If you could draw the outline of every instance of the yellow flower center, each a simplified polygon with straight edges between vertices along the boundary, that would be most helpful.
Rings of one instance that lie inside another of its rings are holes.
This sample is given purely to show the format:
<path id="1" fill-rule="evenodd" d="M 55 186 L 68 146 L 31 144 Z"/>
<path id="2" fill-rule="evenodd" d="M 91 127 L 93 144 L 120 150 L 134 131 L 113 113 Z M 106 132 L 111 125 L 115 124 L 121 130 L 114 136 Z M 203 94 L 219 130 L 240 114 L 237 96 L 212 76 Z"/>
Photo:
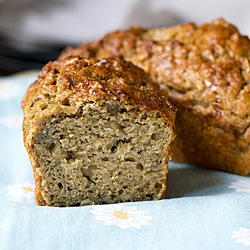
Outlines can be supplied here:
<path id="1" fill-rule="evenodd" d="M 22 186 L 22 189 L 28 192 L 33 192 L 35 190 L 33 188 Z"/>
<path id="2" fill-rule="evenodd" d="M 128 213 L 116 210 L 116 211 L 113 212 L 113 215 L 118 218 L 121 219 L 128 219 L 130 216 Z"/>
<path id="3" fill-rule="evenodd" d="M 3 87 L 3 84 L 1 82 L 0 85 L 0 91 Z"/>

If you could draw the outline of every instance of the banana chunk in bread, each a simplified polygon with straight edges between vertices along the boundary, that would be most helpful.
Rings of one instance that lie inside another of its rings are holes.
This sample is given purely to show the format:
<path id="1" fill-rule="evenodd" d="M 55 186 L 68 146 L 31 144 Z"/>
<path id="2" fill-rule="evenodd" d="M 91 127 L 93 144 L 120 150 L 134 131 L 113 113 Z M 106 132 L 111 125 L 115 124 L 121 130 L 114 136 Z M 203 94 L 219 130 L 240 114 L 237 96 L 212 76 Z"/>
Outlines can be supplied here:
<path id="1" fill-rule="evenodd" d="M 194 23 L 189 23 L 167 28 L 157 28 L 153 29 L 133 28 L 127 30 L 110 33 L 100 40 L 83 45 L 76 48 L 68 48 L 62 53 L 61 58 L 70 55 L 77 55 L 100 58 L 110 56 L 121 56 L 139 66 L 151 75 L 152 79 L 159 84 L 161 88 L 167 91 L 169 99 L 178 109 L 176 117 L 176 138 L 171 146 L 173 154 L 173 160 L 192 163 L 202 166 L 244 175 L 250 175 L 250 40 L 245 36 L 241 35 L 237 28 L 222 19 L 218 19 L 212 22 L 197 27 Z"/>
<path id="2" fill-rule="evenodd" d="M 77 57 L 72 57 L 48 63 L 41 72 L 37 81 L 29 87 L 23 99 L 22 104 L 24 115 L 23 129 L 24 133 L 24 142 L 28 152 L 34 173 L 35 181 L 36 201 L 38 205 L 59 206 L 71 206 L 160 199 L 165 195 L 168 163 L 170 157 L 169 146 L 174 137 L 173 131 L 175 115 L 175 108 L 167 101 L 166 97 L 161 95 L 158 88 L 143 70 L 120 58 L 99 60 L 95 59 L 85 59 Z"/>

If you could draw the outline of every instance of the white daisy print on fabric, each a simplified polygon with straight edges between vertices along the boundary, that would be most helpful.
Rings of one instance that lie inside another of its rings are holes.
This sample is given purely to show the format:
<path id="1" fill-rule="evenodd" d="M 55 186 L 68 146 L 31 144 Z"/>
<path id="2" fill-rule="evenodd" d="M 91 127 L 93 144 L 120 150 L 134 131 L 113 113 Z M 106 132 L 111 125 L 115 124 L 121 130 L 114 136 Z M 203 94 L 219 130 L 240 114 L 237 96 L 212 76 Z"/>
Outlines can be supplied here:
<path id="1" fill-rule="evenodd" d="M 20 127 L 21 129 L 23 117 L 20 115 L 7 115 L 9 116 L 2 117 L 0 121 L 3 126 L 10 128 L 16 128 Z"/>
<path id="2" fill-rule="evenodd" d="M 244 180 L 239 180 L 236 182 L 232 182 L 229 187 L 230 188 L 236 189 L 236 192 L 243 192 L 250 193 L 250 181 Z"/>
<path id="3" fill-rule="evenodd" d="M 9 185 L 4 188 L 7 190 L 7 194 L 12 197 L 15 201 L 21 201 L 25 198 L 29 199 L 34 197 L 34 186 L 31 184 L 27 182 L 23 183 L 20 183 L 12 185 Z"/>
<path id="4" fill-rule="evenodd" d="M 14 82 L 4 82 L 0 81 L 0 100 L 7 101 L 16 97 L 17 97 L 21 89 L 20 85 Z"/>
<path id="5" fill-rule="evenodd" d="M 115 225 L 122 229 L 130 228 L 130 227 L 138 229 L 142 228 L 140 227 L 150 225 L 149 219 L 150 220 L 154 219 L 153 218 L 153 217 L 146 215 L 147 211 L 138 210 L 137 207 L 133 206 L 124 206 L 120 204 L 116 204 L 112 205 L 108 205 L 96 206 L 91 211 L 92 214 L 96 215 L 95 220 L 102 221 L 103 221 L 105 225 Z"/>
<path id="6" fill-rule="evenodd" d="M 233 231 L 232 233 L 232 237 L 236 239 L 236 242 L 242 243 L 246 246 L 250 246 L 250 229 L 244 228 L 239 228 L 239 230 L 237 231 Z"/>

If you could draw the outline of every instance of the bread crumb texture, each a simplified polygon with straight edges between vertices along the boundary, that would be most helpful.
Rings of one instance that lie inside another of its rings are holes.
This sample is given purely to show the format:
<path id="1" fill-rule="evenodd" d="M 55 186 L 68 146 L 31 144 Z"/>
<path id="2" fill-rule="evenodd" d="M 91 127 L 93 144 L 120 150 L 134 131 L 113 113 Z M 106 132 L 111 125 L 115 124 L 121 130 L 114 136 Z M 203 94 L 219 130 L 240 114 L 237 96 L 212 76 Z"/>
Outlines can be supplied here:
<path id="1" fill-rule="evenodd" d="M 132 64 L 119 58 L 113 59 L 84 59 L 77 57 L 69 57 L 69 58 L 49 63 L 42 70 L 37 81 L 31 85 L 23 99 L 22 105 L 24 113 L 24 142 L 30 158 L 35 178 L 36 201 L 39 205 L 58 206 L 75 206 L 84 205 L 160 199 L 164 196 L 166 188 L 166 180 L 168 161 L 170 157 L 169 146 L 174 137 L 173 131 L 175 115 L 175 109 L 168 101 L 166 97 L 161 95 L 157 86 L 150 79 L 145 72 Z"/>

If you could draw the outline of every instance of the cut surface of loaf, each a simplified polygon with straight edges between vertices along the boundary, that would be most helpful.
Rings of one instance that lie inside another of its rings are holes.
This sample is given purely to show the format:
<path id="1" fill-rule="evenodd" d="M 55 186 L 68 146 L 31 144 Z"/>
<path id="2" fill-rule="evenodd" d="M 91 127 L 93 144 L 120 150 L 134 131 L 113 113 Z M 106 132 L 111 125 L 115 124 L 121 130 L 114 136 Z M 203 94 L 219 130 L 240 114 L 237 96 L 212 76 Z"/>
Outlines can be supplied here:
<path id="1" fill-rule="evenodd" d="M 183 24 L 168 28 L 145 29 L 136 27 L 128 30 L 114 32 L 107 35 L 101 40 L 82 45 L 77 48 L 68 48 L 62 53 L 61 58 L 70 55 L 80 55 L 86 57 L 94 57 L 98 58 L 116 56 L 121 56 L 139 66 L 149 73 L 162 89 L 168 92 L 169 99 L 178 109 L 177 113 L 176 128 L 177 137 L 171 146 L 174 160 L 194 163 L 203 167 L 207 167 L 244 175 L 250 174 L 250 40 L 245 36 L 241 35 L 236 27 L 220 18 L 212 22 L 198 26 L 192 23 Z"/>
<path id="2" fill-rule="evenodd" d="M 58 206 L 72 206 L 158 199 L 162 198 L 166 189 L 166 178 L 168 162 L 170 156 L 169 145 L 174 137 L 173 127 L 174 127 L 175 110 L 164 96 L 159 95 L 159 89 L 141 69 L 119 58 L 115 59 L 83 59 L 78 56 L 52 62 L 46 65 L 41 72 L 37 82 L 31 85 L 23 99 L 22 106 L 24 113 L 24 142 L 30 158 L 34 173 L 36 188 L 36 201 L 39 205 Z"/>

